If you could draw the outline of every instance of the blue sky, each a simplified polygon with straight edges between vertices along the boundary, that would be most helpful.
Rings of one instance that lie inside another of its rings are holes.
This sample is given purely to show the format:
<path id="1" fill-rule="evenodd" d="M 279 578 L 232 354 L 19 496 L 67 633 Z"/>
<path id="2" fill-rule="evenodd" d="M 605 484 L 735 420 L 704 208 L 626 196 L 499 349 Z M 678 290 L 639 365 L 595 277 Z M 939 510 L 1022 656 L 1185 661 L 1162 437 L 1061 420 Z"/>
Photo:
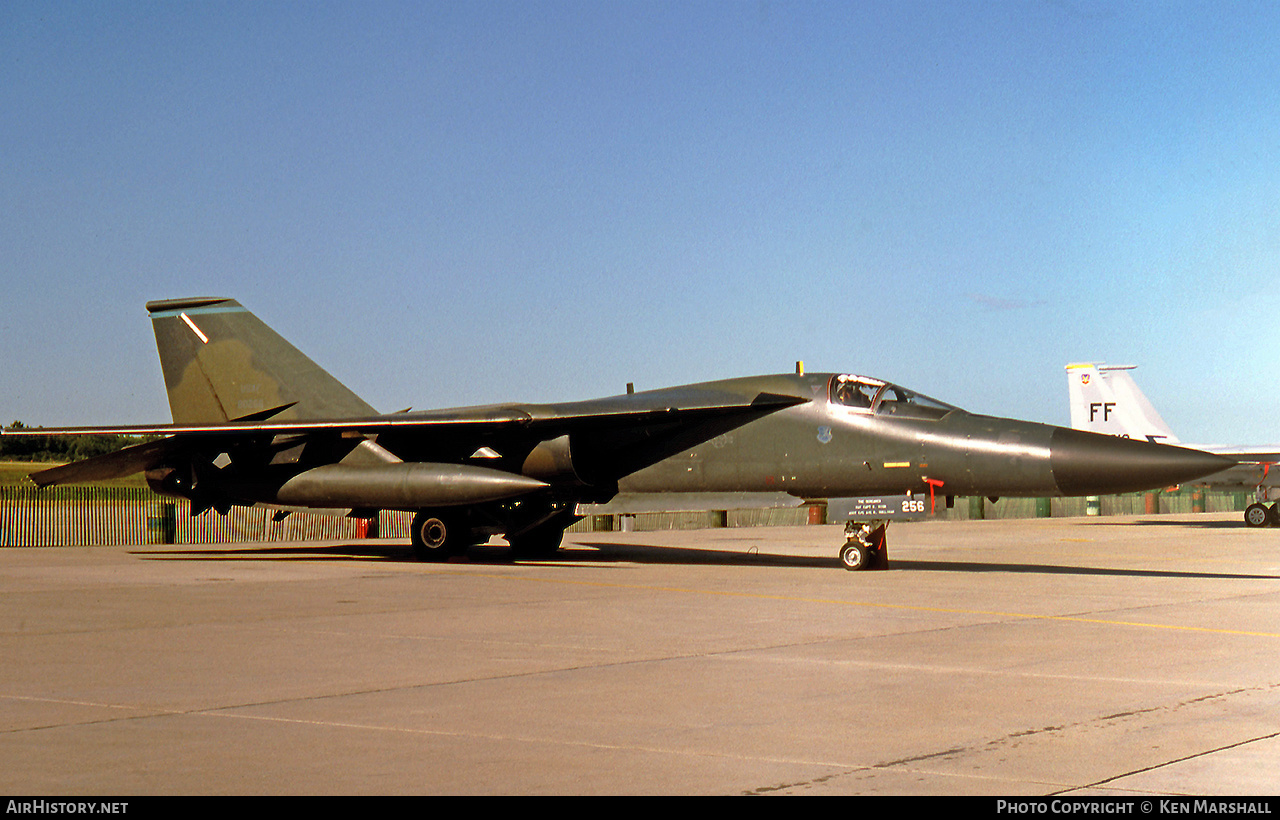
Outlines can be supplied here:
<path id="1" fill-rule="evenodd" d="M 0 420 L 52 425 L 167 421 L 168 410 L 144 301 L 207 294 L 235 297 L 382 411 L 513 400 L 562 401 L 717 378 L 808 368 L 878 375 L 974 411 L 1067 424 L 1064 364 L 1081 359 L 1139 365 L 1137 380 L 1184 441 L 1277 442 L 1280 288 L 1280 5 L 1224 2 L 537 2 L 10 2 L 0 5 L 0 341 Z"/>

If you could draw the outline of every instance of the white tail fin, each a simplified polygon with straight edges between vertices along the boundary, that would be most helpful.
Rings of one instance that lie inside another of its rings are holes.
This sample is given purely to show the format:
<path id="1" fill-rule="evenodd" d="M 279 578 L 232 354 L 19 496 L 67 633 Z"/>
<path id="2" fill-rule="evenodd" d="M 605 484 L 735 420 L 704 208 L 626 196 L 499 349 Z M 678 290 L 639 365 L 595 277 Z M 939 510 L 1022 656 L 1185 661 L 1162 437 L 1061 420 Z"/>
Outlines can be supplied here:
<path id="1" fill-rule="evenodd" d="M 1110 366 L 1088 363 L 1066 365 L 1072 425 L 1075 429 L 1175 445 L 1179 440 L 1137 386 L 1129 372 L 1135 366 Z"/>

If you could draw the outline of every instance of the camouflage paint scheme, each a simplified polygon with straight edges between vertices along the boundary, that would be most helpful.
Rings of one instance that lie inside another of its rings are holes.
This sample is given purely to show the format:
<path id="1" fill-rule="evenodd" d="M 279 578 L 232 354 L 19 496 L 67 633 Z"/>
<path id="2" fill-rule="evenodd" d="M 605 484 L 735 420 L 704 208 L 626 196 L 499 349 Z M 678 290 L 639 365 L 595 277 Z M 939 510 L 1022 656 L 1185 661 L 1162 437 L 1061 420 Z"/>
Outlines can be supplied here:
<path id="1" fill-rule="evenodd" d="M 144 472 L 154 490 L 192 500 L 193 513 L 250 504 L 350 510 L 350 515 L 372 516 L 380 509 L 414 510 L 413 544 L 423 559 L 440 559 L 496 534 L 504 535 L 519 555 L 553 553 L 581 504 L 606 504 L 654 493 L 732 493 L 798 500 L 908 493 L 1002 496 L 1097 495 L 1162 487 L 1222 469 L 1230 461 L 1205 453 L 971 413 L 883 381 L 846 374 L 789 374 L 741 378 L 559 404 L 506 404 L 387 414 L 375 410 L 232 299 L 200 298 L 148 302 L 174 421 L 172 425 L 41 431 L 47 434 L 85 432 L 163 433 L 167 438 L 34 474 L 40 486 Z"/>

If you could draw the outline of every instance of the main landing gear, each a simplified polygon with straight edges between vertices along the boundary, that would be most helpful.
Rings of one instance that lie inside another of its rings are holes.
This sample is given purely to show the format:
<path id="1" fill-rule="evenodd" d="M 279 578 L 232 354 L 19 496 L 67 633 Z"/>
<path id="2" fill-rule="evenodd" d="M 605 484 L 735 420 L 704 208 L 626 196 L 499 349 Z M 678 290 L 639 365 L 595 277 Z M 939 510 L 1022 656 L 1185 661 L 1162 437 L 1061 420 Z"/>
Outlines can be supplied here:
<path id="1" fill-rule="evenodd" d="M 1262 503 L 1256 502 L 1247 507 L 1244 514 L 1244 519 L 1247 526 L 1253 527 L 1280 526 L 1280 502 L 1274 503 L 1269 507 Z"/>
<path id="2" fill-rule="evenodd" d="M 495 529 L 460 510 L 446 509 L 442 510 L 421 510 L 414 515 L 410 530 L 410 538 L 413 550 L 418 559 L 425 562 L 442 562 L 464 553 L 468 547 L 485 542 Z M 565 529 L 574 519 L 564 515 L 556 515 L 534 526 L 505 534 L 515 558 L 545 559 L 554 556 L 561 546 Z"/>
<path id="3" fill-rule="evenodd" d="M 847 570 L 888 569 L 886 532 L 889 521 L 875 520 L 868 522 L 856 522 L 851 520 L 846 525 L 845 530 L 847 541 L 841 549 L 839 555 L 842 566 Z"/>
<path id="4" fill-rule="evenodd" d="M 419 560 L 427 562 L 440 562 L 462 553 L 473 541 L 471 532 L 460 519 L 460 517 L 436 511 L 419 511 L 413 518 L 410 533 L 412 548 Z"/>

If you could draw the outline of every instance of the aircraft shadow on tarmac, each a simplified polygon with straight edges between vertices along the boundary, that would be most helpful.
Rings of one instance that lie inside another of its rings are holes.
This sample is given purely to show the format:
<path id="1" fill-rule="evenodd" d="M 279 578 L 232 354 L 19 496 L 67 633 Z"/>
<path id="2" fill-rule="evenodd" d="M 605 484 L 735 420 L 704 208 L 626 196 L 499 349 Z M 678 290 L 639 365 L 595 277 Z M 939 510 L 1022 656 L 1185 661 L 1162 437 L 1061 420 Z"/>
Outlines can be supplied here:
<path id="1" fill-rule="evenodd" d="M 1089 526 L 1118 527 L 1144 527 L 1148 526 L 1208 529 L 1237 529 L 1244 530 L 1249 528 L 1242 521 L 1234 520 L 1170 520 L 1141 519 L 1130 521 L 1102 521 L 1092 522 Z"/>
<path id="2" fill-rule="evenodd" d="M 1280 575 L 1262 574 L 1202 572 L 1170 570 L 1150 570 L 1085 566 L 1031 564 L 918 561 L 900 560 L 891 562 L 891 568 L 908 571 L 936 571 L 981 573 L 996 572 L 1093 576 L 1173 578 L 1280 580 Z"/>
<path id="3" fill-rule="evenodd" d="M 499 543 L 476 546 L 449 562 L 484 566 L 510 566 L 516 564 L 575 567 L 639 564 L 815 568 L 830 572 L 840 567 L 837 557 L 784 555 L 753 550 L 745 551 L 705 550 L 649 544 L 620 543 L 602 540 L 581 543 L 589 549 L 566 548 L 550 559 L 513 559 L 507 545 Z M 197 549 L 136 552 L 132 554 L 152 560 L 360 561 L 398 563 L 420 563 L 407 545 L 352 542 L 325 546 L 246 546 L 240 549 Z M 1154 570 L 1047 564 L 969 561 L 907 560 L 894 558 L 891 553 L 889 571 L 922 572 L 1007 573 L 1093 576 L 1262 580 L 1280 580 L 1280 574 L 1202 572 L 1181 570 Z"/>
<path id="4" fill-rule="evenodd" d="M 514 559 L 507 545 L 500 543 L 475 546 L 462 555 L 438 565 L 428 563 L 423 566 L 447 566 L 452 563 L 476 565 L 510 566 L 517 563 L 544 566 L 563 566 L 645 564 L 804 567 L 819 567 L 828 570 L 840 564 L 835 556 L 793 556 L 750 551 L 735 552 L 628 543 L 592 542 L 582 544 L 590 549 L 563 548 L 553 557 L 542 559 Z M 421 564 L 408 545 L 349 542 L 340 544 L 305 546 L 270 546 L 248 545 L 238 548 L 146 550 L 130 553 L 151 560 L 206 560 L 219 561 L 242 560 L 280 561 L 317 560 L 342 561 L 364 561 Z"/>

